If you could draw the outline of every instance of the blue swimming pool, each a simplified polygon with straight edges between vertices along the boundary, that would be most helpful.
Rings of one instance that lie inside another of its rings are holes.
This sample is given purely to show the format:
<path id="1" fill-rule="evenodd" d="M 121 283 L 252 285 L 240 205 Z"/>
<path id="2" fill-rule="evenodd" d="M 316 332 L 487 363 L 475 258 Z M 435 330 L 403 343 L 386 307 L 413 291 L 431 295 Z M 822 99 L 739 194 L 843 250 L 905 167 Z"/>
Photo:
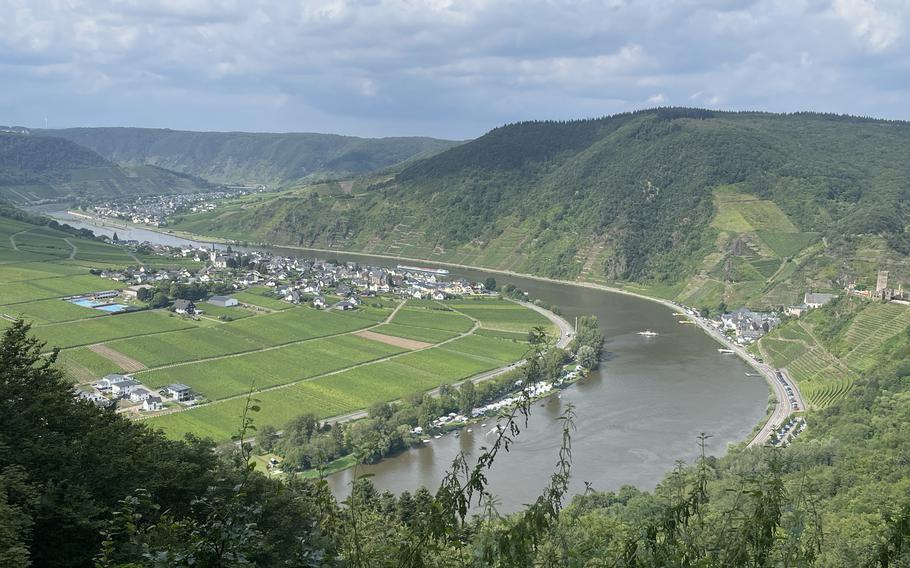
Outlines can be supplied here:
<path id="1" fill-rule="evenodd" d="M 129 310 L 129 306 L 115 303 L 111 303 L 101 300 L 95 300 L 87 298 L 78 298 L 69 301 L 73 304 L 82 307 L 104 311 L 110 313 L 117 313 Z"/>

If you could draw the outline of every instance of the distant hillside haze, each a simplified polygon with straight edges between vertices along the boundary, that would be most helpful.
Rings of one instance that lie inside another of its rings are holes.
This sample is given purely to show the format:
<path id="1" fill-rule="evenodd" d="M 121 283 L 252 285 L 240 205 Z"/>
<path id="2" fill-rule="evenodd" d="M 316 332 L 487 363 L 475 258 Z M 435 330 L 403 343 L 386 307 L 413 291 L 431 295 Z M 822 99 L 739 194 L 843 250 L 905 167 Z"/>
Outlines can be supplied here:
<path id="1" fill-rule="evenodd" d="M 123 197 L 138 195 L 187 193 L 210 191 L 218 186 L 198 178 L 152 166 L 119 167 L 90 149 L 65 139 L 34 134 L 0 132 L 0 198 L 19 205 L 26 205 L 64 199 Z"/>
<path id="2" fill-rule="evenodd" d="M 459 263 L 594 282 L 645 282 L 664 295 L 689 299 L 696 303 L 761 299 L 761 303 L 794 302 L 805 287 L 830 288 L 843 285 L 844 279 L 868 275 L 875 265 L 893 263 L 894 270 L 907 272 L 903 260 L 910 249 L 907 231 L 910 196 L 910 124 L 821 114 L 726 113 L 697 109 L 656 109 L 597 119 L 565 122 L 525 122 L 499 127 L 479 138 L 404 167 L 395 177 L 349 196 L 322 191 L 284 193 L 255 204 L 184 218 L 182 228 L 201 233 L 290 245 L 353 250 Z"/>
<path id="3" fill-rule="evenodd" d="M 421 137 L 406 137 L 371 139 L 329 134 L 291 133 L 199 132 L 141 128 L 74 128 L 43 131 L 46 135 L 61 137 L 89 148 L 115 163 L 130 165 L 154 165 L 204 178 L 212 182 L 228 184 L 255 183 L 277 187 L 286 186 L 300 181 L 344 177 L 372 172 L 420 157 L 427 156 L 452 147 L 457 142 Z"/>

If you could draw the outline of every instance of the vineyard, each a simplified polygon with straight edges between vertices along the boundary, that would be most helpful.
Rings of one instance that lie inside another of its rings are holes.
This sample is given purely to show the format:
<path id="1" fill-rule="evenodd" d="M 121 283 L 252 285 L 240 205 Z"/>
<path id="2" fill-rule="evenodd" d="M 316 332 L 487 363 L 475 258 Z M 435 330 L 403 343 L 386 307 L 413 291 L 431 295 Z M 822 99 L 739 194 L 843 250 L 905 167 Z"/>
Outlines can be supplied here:
<path id="1" fill-rule="evenodd" d="M 812 327 L 808 320 L 791 321 L 761 340 L 761 350 L 779 367 L 786 368 L 799 385 L 806 402 L 814 409 L 822 409 L 848 394 L 858 374 L 869 369 L 875 364 L 877 352 L 883 344 L 910 325 L 910 308 L 897 304 L 869 303 L 863 307 L 850 324 L 844 335 L 845 356 L 838 358 L 816 341 L 812 333 Z"/>

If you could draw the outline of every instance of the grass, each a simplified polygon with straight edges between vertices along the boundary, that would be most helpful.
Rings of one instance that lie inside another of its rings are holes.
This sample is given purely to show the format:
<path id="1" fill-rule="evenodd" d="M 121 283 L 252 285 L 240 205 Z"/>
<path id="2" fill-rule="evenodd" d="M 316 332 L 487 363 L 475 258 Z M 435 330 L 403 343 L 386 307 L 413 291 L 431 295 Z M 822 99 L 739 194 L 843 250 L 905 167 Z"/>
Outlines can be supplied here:
<path id="1" fill-rule="evenodd" d="M 249 289 L 231 294 L 234 297 L 238 299 L 241 303 L 253 305 L 272 310 L 286 310 L 295 306 L 276 297 L 272 288 L 264 287 L 254 287 Z"/>
<path id="2" fill-rule="evenodd" d="M 758 236 L 778 257 L 794 257 L 801 251 L 818 240 L 820 234 L 816 233 L 799 232 L 793 233 L 770 230 L 760 230 L 756 232 Z"/>
<path id="3" fill-rule="evenodd" d="M 9 305 L 43 299 L 57 298 L 102 290 L 117 289 L 121 287 L 118 283 L 90 275 L 69 275 L 44 278 L 28 281 L 20 281 L 4 284 L 0 305 Z"/>
<path id="4" fill-rule="evenodd" d="M 400 325 L 441 330 L 458 333 L 468 332 L 474 325 L 469 317 L 450 311 L 445 311 L 438 309 L 432 309 L 404 307 L 398 311 L 391 323 Z"/>
<path id="5" fill-rule="evenodd" d="M 432 343 L 438 343 L 457 336 L 459 333 L 446 331 L 435 329 L 431 329 L 391 323 L 389 324 L 383 324 L 372 329 L 372 331 L 392 336 L 399 337 Z"/>
<path id="6" fill-rule="evenodd" d="M 91 350 L 87 346 L 60 352 L 58 359 L 66 375 L 75 383 L 86 383 L 93 382 L 108 374 L 124 372 L 117 364 Z"/>
<path id="7" fill-rule="evenodd" d="M 486 337 L 467 336 L 445 344 L 442 349 L 475 357 L 481 357 L 489 359 L 501 365 L 507 363 L 522 359 L 528 353 L 528 344 L 506 339 Z"/>
<path id="8" fill-rule="evenodd" d="M 715 201 L 716 215 L 711 225 L 719 230 L 740 233 L 762 231 L 782 233 L 795 233 L 799 232 L 786 215 L 773 201 L 760 199 L 749 194 L 741 193 L 730 187 L 720 187 L 715 192 Z"/>
<path id="9" fill-rule="evenodd" d="M 64 322 L 97 317 L 108 315 L 104 311 L 75 305 L 69 302 L 58 299 L 50 299 L 16 304 L 5 307 L 1 311 L 14 317 L 20 317 L 31 321 L 36 325 Z"/>
<path id="10" fill-rule="evenodd" d="M 352 331 L 369 326 L 370 322 L 333 313 L 301 308 L 295 308 L 290 310 L 243 319 L 227 323 L 111 343 L 110 347 L 140 361 L 149 368 L 263 349 L 289 343 Z"/>
<path id="11" fill-rule="evenodd" d="M 136 375 L 151 386 L 159 387 L 176 382 L 184 383 L 213 400 L 241 394 L 248 391 L 253 384 L 260 389 L 289 383 L 402 352 L 400 348 L 354 336 L 340 336 L 331 338 L 319 339 L 269 350 L 256 352 L 140 373 Z"/>
<path id="12" fill-rule="evenodd" d="M 553 331 L 553 326 L 547 318 L 536 312 L 509 301 L 492 299 L 485 299 L 481 300 L 466 300 L 447 302 L 448 306 L 470 317 L 479 321 L 484 328 L 525 333 L 532 328 L 538 326 L 545 328 L 549 331 Z"/>
<path id="13" fill-rule="evenodd" d="M 248 309 L 239 306 L 231 307 L 223 307 L 208 303 L 202 303 L 197 305 L 197 309 L 203 311 L 204 316 L 220 319 L 223 318 L 227 321 L 232 321 L 252 316 L 253 312 Z"/>
<path id="14" fill-rule="evenodd" d="M 48 347 L 56 347 L 67 348 L 104 342 L 114 339 L 172 331 L 194 327 L 193 324 L 182 318 L 172 316 L 166 312 L 158 311 L 145 311 L 132 313 L 113 315 L 85 320 L 41 326 L 33 328 L 34 334 L 41 340 L 47 342 Z"/>

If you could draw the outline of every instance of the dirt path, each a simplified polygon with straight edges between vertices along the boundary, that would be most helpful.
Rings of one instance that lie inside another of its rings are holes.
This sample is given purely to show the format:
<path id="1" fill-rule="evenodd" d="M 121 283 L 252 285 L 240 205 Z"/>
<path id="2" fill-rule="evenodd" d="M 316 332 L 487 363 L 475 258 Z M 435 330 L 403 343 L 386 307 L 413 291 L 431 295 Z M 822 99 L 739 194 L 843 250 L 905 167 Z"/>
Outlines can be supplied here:
<path id="1" fill-rule="evenodd" d="M 31 230 L 31 228 L 30 228 L 15 233 L 10 235 L 9 239 L 11 244 L 12 249 L 15 251 L 19 251 L 18 245 L 17 245 L 15 241 L 15 237 L 19 235 L 27 232 Z"/>
<path id="2" fill-rule="evenodd" d="M 78 247 L 69 240 L 69 238 L 64 238 L 63 240 L 72 248 L 71 252 L 69 256 L 70 261 L 71 260 L 75 259 L 75 257 L 78 251 Z"/>
<path id="3" fill-rule="evenodd" d="M 354 335 L 367 339 L 411 350 L 421 349 L 432 346 L 433 344 L 421 341 L 382 334 L 367 330 L 363 330 L 355 333 Z"/>
<path id="4" fill-rule="evenodd" d="M 146 366 L 140 362 L 125 355 L 103 344 L 96 344 L 89 346 L 90 350 L 113 362 L 122 368 L 125 372 L 130 373 L 138 372 L 146 369 Z"/>

